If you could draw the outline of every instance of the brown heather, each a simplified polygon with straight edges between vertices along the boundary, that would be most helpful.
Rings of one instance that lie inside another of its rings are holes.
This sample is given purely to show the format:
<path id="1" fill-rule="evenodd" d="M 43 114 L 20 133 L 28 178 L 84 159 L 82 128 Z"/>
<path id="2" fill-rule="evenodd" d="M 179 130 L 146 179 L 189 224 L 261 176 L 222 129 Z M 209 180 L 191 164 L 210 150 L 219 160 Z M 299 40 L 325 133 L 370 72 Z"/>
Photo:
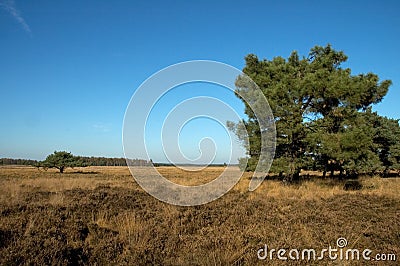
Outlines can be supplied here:
<path id="1" fill-rule="evenodd" d="M 266 244 L 272 248 L 313 248 L 317 250 L 336 246 L 336 240 L 340 237 L 345 237 L 349 243 L 348 247 L 362 249 L 368 248 L 376 252 L 400 254 L 400 178 L 362 178 L 363 189 L 358 191 L 343 191 L 343 181 L 314 178 L 296 185 L 287 186 L 278 181 L 267 180 L 254 192 L 246 191 L 252 174 L 245 173 L 239 183 L 228 193 L 220 199 L 205 205 L 193 207 L 179 207 L 166 204 L 151 197 L 137 185 L 126 167 L 93 167 L 69 169 L 62 175 L 55 170 L 39 171 L 34 167 L 0 167 L 0 265 L 47 265 L 51 264 L 64 265 L 86 264 L 93 265 L 280 265 L 283 261 L 257 260 L 257 250 Z M 159 167 L 158 171 L 176 183 L 194 185 L 206 183 L 219 175 L 224 168 L 211 167 L 199 172 L 185 171 L 170 167 Z M 326 258 L 320 265 L 364 265 L 364 261 L 330 261 Z M 289 265 L 303 265 L 318 264 L 313 261 L 287 261 Z"/>

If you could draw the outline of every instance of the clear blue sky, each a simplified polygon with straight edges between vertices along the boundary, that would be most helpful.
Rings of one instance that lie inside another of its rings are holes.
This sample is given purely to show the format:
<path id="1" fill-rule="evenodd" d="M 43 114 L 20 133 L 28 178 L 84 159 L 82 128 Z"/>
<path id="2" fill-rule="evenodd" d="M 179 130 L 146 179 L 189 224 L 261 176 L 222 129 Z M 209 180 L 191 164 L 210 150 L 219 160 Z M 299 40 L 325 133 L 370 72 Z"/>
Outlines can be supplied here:
<path id="1" fill-rule="evenodd" d="M 220 61 L 242 69 L 244 65 L 244 55 L 255 52 L 260 58 L 270 58 L 280 55 L 287 58 L 293 49 L 306 56 L 311 46 L 331 43 L 335 49 L 344 51 L 349 57 L 347 66 L 353 69 L 353 74 L 371 72 L 377 73 L 383 79 L 390 79 L 394 82 L 384 101 L 375 108 L 381 115 L 399 119 L 400 79 L 400 15 L 400 2 L 395 1 L 153 1 L 21 1 L 0 0 L 0 105 L 1 119 L 0 142 L 0 157 L 43 159 L 54 150 L 68 150 L 77 155 L 119 157 L 123 156 L 121 135 L 124 112 L 135 89 L 153 73 L 172 64 L 187 60 L 204 59 Z M 241 103 L 234 97 L 218 94 L 238 110 L 242 108 Z M 187 127 L 184 135 L 190 136 L 190 130 L 198 130 L 194 124 Z"/>

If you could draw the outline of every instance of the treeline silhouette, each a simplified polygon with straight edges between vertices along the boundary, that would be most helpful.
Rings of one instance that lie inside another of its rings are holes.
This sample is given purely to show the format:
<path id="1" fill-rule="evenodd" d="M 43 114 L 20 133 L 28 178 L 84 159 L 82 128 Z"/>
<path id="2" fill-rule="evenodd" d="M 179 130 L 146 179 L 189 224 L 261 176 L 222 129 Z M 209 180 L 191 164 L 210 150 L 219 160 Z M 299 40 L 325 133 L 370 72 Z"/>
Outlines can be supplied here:
<path id="1" fill-rule="evenodd" d="M 83 157 L 79 156 L 79 158 L 83 163 L 84 164 L 88 166 L 127 166 L 127 162 L 125 158 L 117 158 L 97 157 Z M 129 164 L 133 166 L 150 166 L 152 161 L 148 161 L 143 159 L 129 159 Z"/>
<path id="2" fill-rule="evenodd" d="M 81 165 L 88 166 L 127 166 L 127 162 L 125 158 L 117 158 L 99 157 L 95 157 L 75 156 L 81 161 Z M 0 165 L 17 165 L 38 166 L 40 161 L 28 159 L 0 158 Z M 159 163 L 142 159 L 129 159 L 129 164 L 132 166 L 149 166 L 154 165 L 155 167 L 166 166 L 174 166 L 174 164 L 168 163 Z M 227 166 L 225 162 L 222 164 L 213 164 L 209 166 Z M 182 166 L 202 166 L 200 165 L 182 164 Z"/>
<path id="3" fill-rule="evenodd" d="M 0 158 L 0 165 L 35 165 L 39 162 L 37 160 L 23 159 L 4 158 L 3 158 Z"/>
<path id="4" fill-rule="evenodd" d="M 126 158 L 118 158 L 96 157 L 91 157 L 77 156 L 82 163 L 82 165 L 91 166 L 127 166 Z M 24 159 L 2 158 L 0 160 L 0 165 L 24 165 L 37 166 L 39 162 L 36 160 Z M 129 164 L 133 166 L 150 166 L 153 162 L 142 159 L 129 159 Z"/>

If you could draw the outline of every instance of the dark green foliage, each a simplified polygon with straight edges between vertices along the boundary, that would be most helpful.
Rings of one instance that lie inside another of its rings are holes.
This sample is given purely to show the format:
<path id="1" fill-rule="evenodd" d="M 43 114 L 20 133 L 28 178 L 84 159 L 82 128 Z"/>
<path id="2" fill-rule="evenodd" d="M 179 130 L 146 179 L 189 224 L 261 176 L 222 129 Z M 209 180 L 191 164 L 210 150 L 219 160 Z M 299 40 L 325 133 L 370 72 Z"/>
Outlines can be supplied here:
<path id="1" fill-rule="evenodd" d="M 55 168 L 59 169 L 60 173 L 64 172 L 65 168 L 69 167 L 73 168 L 74 167 L 81 167 L 86 166 L 79 157 L 73 155 L 69 152 L 63 151 L 56 151 L 52 154 L 48 155 L 46 159 L 38 164 L 38 167 L 42 167 L 46 169 L 49 168 Z"/>
<path id="2" fill-rule="evenodd" d="M 117 158 L 97 157 L 80 157 L 81 160 L 86 164 L 92 166 L 127 166 L 127 160 L 124 158 Z M 128 161 L 130 166 L 150 166 L 151 162 L 146 160 L 140 159 L 129 159 Z"/>
<path id="3" fill-rule="evenodd" d="M 375 151 L 379 158 L 382 163 L 383 170 L 385 175 L 391 170 L 400 170 L 400 132 L 399 121 L 395 119 L 391 119 L 384 117 L 378 116 L 375 112 L 372 115 L 368 117 L 370 119 L 369 123 L 372 123 L 375 128 L 379 129 L 375 131 L 374 139 L 373 139 Z"/>
<path id="4" fill-rule="evenodd" d="M 80 161 L 85 165 L 90 166 L 127 166 L 127 160 L 124 158 L 119 158 L 97 157 L 89 157 L 79 156 Z M 36 166 L 40 167 L 40 163 L 36 160 L 24 159 L 2 158 L 0 158 L 0 165 L 27 165 Z M 129 159 L 129 165 L 134 166 L 150 166 L 151 162 L 146 160 L 140 159 Z"/>
<path id="5" fill-rule="evenodd" d="M 347 60 L 347 56 L 343 52 L 335 50 L 329 44 L 325 47 L 317 46 L 311 49 L 308 57 L 300 58 L 295 50 L 288 59 L 276 57 L 271 60 L 260 60 L 253 54 L 246 56 L 246 66 L 242 71 L 256 82 L 268 100 L 274 115 L 277 133 L 275 158 L 270 171 L 285 174 L 290 179 L 296 178 L 302 169 L 309 169 L 329 171 L 339 170 L 341 174 L 354 175 L 365 173 L 373 173 L 395 169 L 399 169 L 400 148 L 399 144 L 400 130 L 398 121 L 381 117 L 371 111 L 371 106 L 380 102 L 387 93 L 391 84 L 390 80 L 379 81 L 378 75 L 372 73 L 352 75 L 350 68 L 341 68 L 341 64 Z M 244 123 L 248 132 L 249 142 L 246 148 L 249 156 L 249 160 L 246 166 L 247 170 L 253 170 L 257 163 L 260 146 L 260 131 L 257 120 L 246 102 L 246 108 L 245 112 L 249 119 Z M 242 90 L 240 77 L 236 80 L 237 94 Z M 241 133 L 236 130 L 236 134 L 241 138 Z"/>
<path id="6" fill-rule="evenodd" d="M 22 159 L 4 158 L 0 158 L 0 165 L 35 165 L 39 162 L 35 160 L 26 159 Z"/>

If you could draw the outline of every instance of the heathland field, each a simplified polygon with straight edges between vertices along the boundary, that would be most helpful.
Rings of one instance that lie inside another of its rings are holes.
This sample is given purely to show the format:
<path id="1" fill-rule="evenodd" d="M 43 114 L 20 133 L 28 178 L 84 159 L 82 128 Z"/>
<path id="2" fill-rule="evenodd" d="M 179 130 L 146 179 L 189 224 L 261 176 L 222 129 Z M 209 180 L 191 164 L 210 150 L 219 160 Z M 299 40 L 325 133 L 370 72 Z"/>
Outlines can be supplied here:
<path id="1" fill-rule="evenodd" d="M 260 260 L 256 253 L 267 245 L 269 249 L 297 249 L 300 253 L 299 261 L 288 258 L 289 265 L 355 265 L 375 265 L 377 261 L 360 261 L 333 260 L 326 254 L 322 261 L 301 259 L 302 249 L 315 249 L 318 257 L 322 249 L 337 248 L 337 238 L 345 238 L 348 244 L 341 250 L 345 253 L 347 249 L 372 250 L 370 258 L 374 260 L 376 254 L 382 254 L 381 258 L 397 256 L 397 261 L 387 261 L 378 265 L 398 265 L 400 253 L 400 178 L 361 178 L 363 189 L 355 191 L 343 191 L 344 181 L 315 178 L 293 185 L 284 185 L 279 181 L 267 180 L 254 192 L 246 191 L 251 173 L 245 173 L 240 182 L 226 195 L 211 203 L 194 207 L 179 207 L 160 202 L 149 195 L 137 185 L 126 167 L 92 167 L 69 169 L 61 175 L 54 170 L 42 171 L 32 167 L 8 167 L 0 167 L 0 265 L 30 264 L 39 265 L 74 265 L 78 264 L 101 265 L 278 265 L 283 263 L 274 252 L 271 259 Z M 191 185 L 205 183 L 217 177 L 223 168 L 211 167 L 199 172 L 188 172 L 171 167 L 157 168 L 163 174 L 176 183 Z"/>

